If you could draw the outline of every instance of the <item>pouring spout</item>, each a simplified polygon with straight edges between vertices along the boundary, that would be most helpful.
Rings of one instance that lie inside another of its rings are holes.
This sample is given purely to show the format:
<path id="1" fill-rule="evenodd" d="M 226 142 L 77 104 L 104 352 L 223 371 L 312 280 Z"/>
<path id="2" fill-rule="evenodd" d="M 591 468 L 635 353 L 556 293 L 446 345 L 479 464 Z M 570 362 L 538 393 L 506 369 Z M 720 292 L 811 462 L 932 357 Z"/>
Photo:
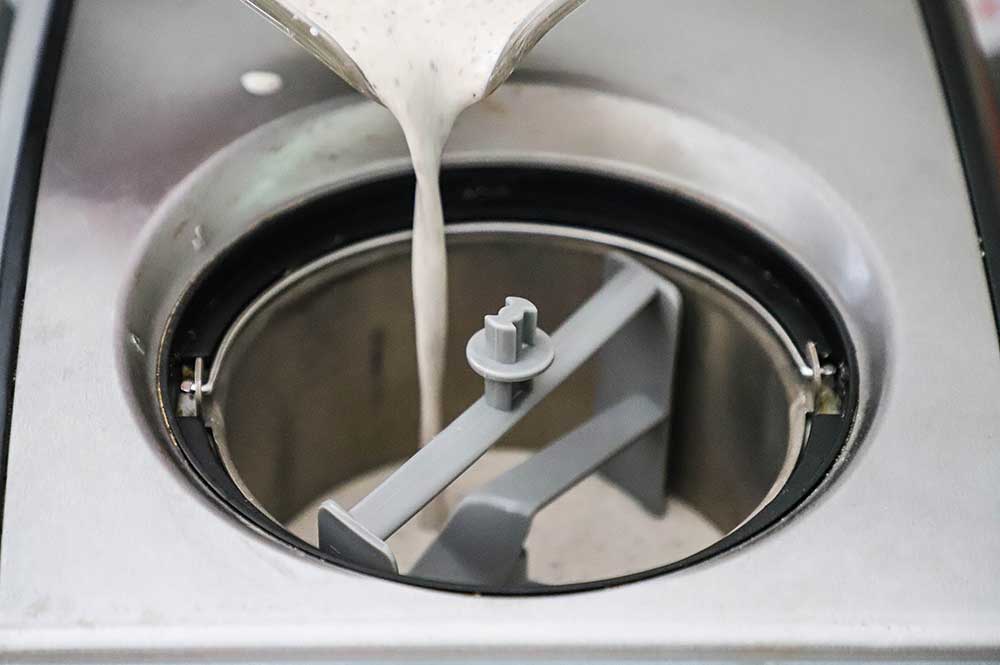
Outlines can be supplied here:
<path id="1" fill-rule="evenodd" d="M 332 70 L 353 88 L 370 99 L 381 103 L 372 86 L 357 63 L 333 37 L 319 27 L 300 19 L 283 3 L 276 0 L 242 0 L 245 4 L 254 10 Z"/>
<path id="2" fill-rule="evenodd" d="M 550 0 L 546 2 L 541 2 L 534 12 L 527 16 L 514 31 L 499 56 L 487 84 L 484 96 L 488 96 L 508 78 L 524 56 L 534 47 L 537 42 L 565 17 L 582 4 L 586 0 Z"/>

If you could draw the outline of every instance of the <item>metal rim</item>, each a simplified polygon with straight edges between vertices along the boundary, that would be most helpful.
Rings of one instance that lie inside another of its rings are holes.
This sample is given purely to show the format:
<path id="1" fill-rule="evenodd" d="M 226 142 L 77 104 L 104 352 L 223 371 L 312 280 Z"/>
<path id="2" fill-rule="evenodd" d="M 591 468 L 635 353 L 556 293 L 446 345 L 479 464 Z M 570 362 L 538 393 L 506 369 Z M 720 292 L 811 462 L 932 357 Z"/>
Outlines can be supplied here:
<path id="1" fill-rule="evenodd" d="M 531 595 L 575 592 L 609 587 L 663 574 L 693 565 L 733 550 L 764 534 L 797 509 L 840 462 L 844 445 L 849 439 L 855 411 L 857 383 L 852 348 L 843 336 L 844 328 L 839 323 L 835 335 L 847 344 L 845 350 L 851 358 L 849 365 L 852 375 L 848 388 L 852 394 L 847 401 L 850 408 L 840 417 L 814 417 L 803 423 L 807 432 L 807 443 L 803 447 L 803 459 L 789 471 L 808 478 L 803 483 L 787 482 L 779 488 L 777 482 L 767 496 L 772 501 L 763 503 L 743 523 L 715 544 L 691 556 L 656 568 L 612 578 L 557 586 L 505 588 L 487 588 L 381 573 L 328 555 L 289 534 L 279 525 L 266 526 L 269 519 L 243 493 L 237 504 L 223 492 L 216 497 L 241 519 L 270 536 L 296 549 L 341 567 L 413 585 L 442 590 L 494 595 Z M 622 237 L 617 243 L 626 249 L 651 247 L 653 256 L 667 256 L 698 272 L 697 263 L 668 250 L 644 242 L 640 239 Z M 189 429 L 174 441 L 195 474 L 214 492 L 219 493 L 219 480 L 206 477 L 181 440 L 196 434 Z M 769 309 L 755 298 L 745 294 L 755 304 L 754 309 L 771 321 L 777 321 Z M 170 432 L 183 432 L 169 412 L 161 402 L 162 411 Z M 783 326 L 778 325 L 790 348 L 801 349 L 805 342 L 791 340 Z M 821 448 L 824 454 L 813 456 L 821 459 L 806 460 L 810 452 Z M 807 366 L 802 362 L 802 352 L 793 354 L 800 369 Z M 598 231 L 583 229 L 586 233 L 602 239 L 606 236 Z M 173 332 L 164 335 L 166 353 Z M 537 225 L 548 233 L 557 225 Z M 710 217 L 720 217 L 718 211 L 704 210 Z M 161 384 L 160 394 L 170 394 Z M 183 308 L 183 301 L 174 311 L 179 313 Z M 828 311 L 835 319 L 840 321 L 835 312 Z M 814 442 L 821 439 L 826 442 L 822 446 Z M 756 238 L 757 243 L 767 243 L 762 238 Z M 724 278 L 732 286 L 736 283 Z M 484 230 L 491 225 L 483 223 Z M 611 238 L 621 237 L 607 234 Z"/>
<path id="2" fill-rule="evenodd" d="M 735 297 L 763 320 L 776 336 L 804 378 L 812 378 L 813 371 L 791 339 L 787 331 L 769 311 L 730 280 L 703 266 L 674 252 L 645 243 L 604 232 L 533 223 L 486 221 L 473 223 L 448 224 L 446 231 L 449 235 L 493 233 L 554 236 L 574 239 L 624 250 L 661 262 L 698 277 Z M 412 236 L 411 231 L 400 231 L 365 240 L 336 251 L 295 270 L 268 288 L 243 311 L 226 333 L 218 347 L 205 389 L 210 392 L 233 341 L 257 312 L 277 297 L 291 285 L 329 266 L 351 257 L 396 243 L 408 241 Z"/>
<path id="3" fill-rule="evenodd" d="M 812 380 L 814 372 L 777 319 L 757 301 L 731 281 L 711 270 L 674 252 L 645 243 L 603 232 L 533 223 L 501 222 L 483 222 L 448 225 L 448 236 L 470 236 L 490 234 L 536 236 L 576 240 L 604 248 L 623 250 L 681 270 L 704 281 L 737 300 L 759 318 L 778 341 L 803 380 Z M 355 257 L 406 243 L 413 235 L 409 230 L 394 233 L 365 240 L 336 251 L 295 270 L 268 288 L 245 309 L 227 330 L 213 357 L 209 377 L 201 389 L 205 395 L 211 395 L 234 342 L 257 314 L 285 292 L 291 286 L 319 272 Z M 806 435 L 807 415 L 813 408 L 812 394 L 807 392 L 793 402 L 787 447 L 783 464 L 770 489 L 754 509 L 741 521 L 741 525 L 751 520 L 772 500 L 789 479 L 802 449 Z M 261 512 L 270 516 L 267 510 L 248 487 L 232 459 L 225 437 L 215 433 L 214 438 L 224 466 L 235 483 Z"/>

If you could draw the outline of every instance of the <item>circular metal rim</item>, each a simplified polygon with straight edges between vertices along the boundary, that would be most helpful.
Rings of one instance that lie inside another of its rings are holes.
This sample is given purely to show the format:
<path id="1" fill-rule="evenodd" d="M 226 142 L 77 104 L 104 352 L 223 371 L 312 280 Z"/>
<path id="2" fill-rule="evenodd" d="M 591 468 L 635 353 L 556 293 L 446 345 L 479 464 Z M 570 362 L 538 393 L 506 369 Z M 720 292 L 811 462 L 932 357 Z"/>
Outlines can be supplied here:
<path id="1" fill-rule="evenodd" d="M 292 536 L 280 524 L 277 532 L 253 519 L 243 510 L 221 495 L 216 497 L 241 519 L 261 530 L 267 535 L 298 551 L 343 568 L 402 583 L 431 589 L 475 594 L 508 596 L 561 594 L 606 588 L 654 577 L 694 565 L 733 551 L 764 535 L 799 509 L 843 458 L 843 453 L 850 441 L 857 402 L 857 365 L 853 346 L 835 309 L 830 309 L 829 300 L 799 268 L 798 273 L 810 283 L 816 295 L 823 299 L 837 326 L 837 337 L 843 344 L 850 361 L 851 379 L 848 384 L 851 394 L 844 417 L 831 417 L 840 423 L 827 422 L 821 429 L 823 437 L 836 439 L 836 455 L 820 464 L 820 471 L 808 488 L 795 488 L 790 492 L 797 495 L 793 504 L 773 511 L 782 492 L 769 492 L 768 497 L 775 496 L 735 529 L 713 545 L 683 559 L 643 571 L 601 580 L 554 586 L 494 588 L 444 582 L 381 572 L 333 557 Z M 649 246 L 655 255 L 662 251 L 670 254 L 669 250 L 644 241 L 615 234 L 603 234 L 610 238 L 622 238 L 625 249 Z M 807 437 L 802 448 L 808 450 L 817 430 L 814 416 L 807 425 Z M 170 431 L 182 432 L 170 416 L 171 410 L 160 404 Z M 747 296 L 754 308 L 773 321 L 777 321 L 765 307 L 754 298 Z M 687 202 L 722 220 L 728 217 L 697 202 Z M 698 263 L 674 253 L 679 260 L 698 272 Z M 216 493 L 219 489 L 196 470 L 196 463 L 192 470 Z M 325 195 L 334 196 L 363 185 L 355 182 L 350 186 Z M 173 331 L 164 333 L 164 362 Z M 559 224 L 537 224 L 549 234 L 552 228 L 565 228 Z M 785 338 L 791 349 L 799 348 L 786 334 Z M 805 367 L 801 353 L 796 352 L 800 369 Z M 755 236 L 755 242 L 771 245 L 766 239 Z M 178 449 L 191 465 L 192 461 L 179 445 Z M 183 298 L 174 311 L 180 312 L 184 306 Z M 597 237 L 603 237 L 599 231 L 588 230 Z M 745 291 L 724 276 L 739 291 Z M 783 326 L 777 325 L 776 329 L 786 332 Z M 251 500 L 246 501 L 260 512 Z M 659 192 L 663 196 L 672 196 L 667 192 Z M 484 231 L 490 225 L 480 224 Z M 612 181 L 616 179 L 592 175 Z M 187 428 L 186 435 L 191 436 L 191 429 Z M 788 257 L 778 250 L 787 262 Z M 781 490 L 789 490 L 787 483 Z M 161 395 L 167 392 L 161 387 Z M 376 176 L 373 181 L 382 180 Z"/>
<path id="2" fill-rule="evenodd" d="M 469 223 L 448 223 L 446 233 L 450 235 L 483 233 L 526 234 L 563 237 L 632 252 L 674 267 L 713 285 L 735 297 L 764 321 L 777 337 L 804 378 L 811 378 L 812 370 L 786 330 L 770 312 L 735 283 L 716 272 L 675 252 L 654 245 L 605 232 L 541 223 L 502 221 L 485 221 Z M 223 337 L 215 354 L 205 391 L 212 391 L 220 366 L 235 338 L 253 315 L 291 285 L 330 265 L 361 253 L 410 239 L 413 233 L 409 231 L 398 231 L 390 234 L 376 236 L 350 245 L 315 260 L 293 271 L 263 291 L 240 315 Z"/>
<path id="3" fill-rule="evenodd" d="M 811 423 L 811 429 L 835 430 L 848 441 L 831 465 L 817 465 L 811 492 L 798 498 L 800 512 L 828 489 L 874 427 L 879 403 L 892 376 L 892 304 L 879 254 L 850 204 L 819 174 L 775 142 L 739 127 L 720 128 L 670 107 L 598 89 L 550 82 L 503 85 L 487 102 L 464 113 L 444 155 L 446 166 L 528 167 L 599 174 L 688 201 L 725 218 L 743 232 L 751 233 L 781 257 L 821 300 L 822 309 L 834 313 L 832 325 L 851 359 L 850 389 L 855 410 L 850 421 Z M 201 497 L 260 536 L 263 544 L 288 548 L 232 509 L 184 454 L 165 423 L 170 416 L 160 407 L 167 329 L 175 322 L 181 298 L 239 234 L 262 226 L 291 206 L 301 206 L 334 192 L 409 169 L 406 146 L 392 118 L 374 104 L 332 99 L 277 118 L 221 149 L 181 181 L 158 206 L 132 254 L 130 278 L 122 282 L 113 340 L 117 369 L 126 398 L 153 451 L 168 450 L 167 465 Z M 270 174 L 266 186 L 233 195 L 262 174 Z M 206 225 L 198 252 L 191 253 L 191 234 Z M 330 162 L 334 150 L 340 157 L 336 164 Z"/>
<path id="4" fill-rule="evenodd" d="M 701 280 L 735 299 L 761 321 L 782 348 L 791 367 L 797 369 L 801 381 L 810 381 L 812 371 L 785 329 L 770 311 L 736 284 L 713 270 L 667 249 L 605 232 L 539 223 L 489 221 L 474 223 L 450 224 L 445 228 L 448 235 L 472 237 L 482 234 L 509 236 L 518 235 L 571 240 L 606 249 L 622 250 L 677 269 Z M 236 339 L 255 316 L 293 285 L 325 269 L 369 252 L 375 252 L 409 241 L 412 231 L 399 231 L 353 243 L 304 265 L 264 290 L 238 317 L 226 331 L 212 359 L 209 377 L 203 389 L 206 394 L 214 396 L 228 354 Z M 789 479 L 799 458 L 807 436 L 807 418 L 813 409 L 813 395 L 804 390 L 792 403 L 787 449 L 782 466 L 762 499 L 731 532 L 753 519 L 777 494 Z M 227 442 L 214 433 L 213 438 L 224 466 L 235 484 L 260 512 L 279 524 L 248 487 L 232 459 Z M 551 343 L 545 333 L 539 329 L 548 351 L 548 363 L 552 357 Z M 469 340 L 469 345 L 482 335 L 481 331 Z M 407 574 L 402 575 L 408 579 L 419 579 Z M 480 373 L 473 364 L 472 370 Z"/>

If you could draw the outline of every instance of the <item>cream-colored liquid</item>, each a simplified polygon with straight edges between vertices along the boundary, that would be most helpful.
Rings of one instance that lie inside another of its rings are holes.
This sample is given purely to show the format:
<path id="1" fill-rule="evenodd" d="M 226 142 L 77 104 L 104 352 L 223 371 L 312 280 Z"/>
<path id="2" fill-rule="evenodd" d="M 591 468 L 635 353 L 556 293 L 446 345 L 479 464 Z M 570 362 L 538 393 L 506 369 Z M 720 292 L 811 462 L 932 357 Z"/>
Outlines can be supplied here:
<path id="1" fill-rule="evenodd" d="M 408 144 L 416 176 L 412 253 L 412 274 L 418 371 L 421 400 L 420 437 L 422 443 L 431 439 L 442 427 L 442 395 L 447 327 L 447 276 L 443 214 L 438 182 L 442 151 L 458 114 L 486 94 L 493 70 L 511 35 L 543 6 L 552 4 L 552 0 L 278 0 L 315 36 L 335 41 L 360 68 L 375 95 L 398 119 Z"/>

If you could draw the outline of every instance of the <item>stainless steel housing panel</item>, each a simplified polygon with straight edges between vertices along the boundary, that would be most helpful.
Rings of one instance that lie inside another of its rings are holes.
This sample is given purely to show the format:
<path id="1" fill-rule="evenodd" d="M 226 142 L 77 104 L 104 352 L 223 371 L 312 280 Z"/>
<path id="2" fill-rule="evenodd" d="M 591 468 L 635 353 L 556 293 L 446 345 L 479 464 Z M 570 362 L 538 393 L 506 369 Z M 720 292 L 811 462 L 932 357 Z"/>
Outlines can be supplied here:
<path id="1" fill-rule="evenodd" d="M 632 128 L 649 149 L 636 172 L 729 207 L 811 269 L 867 349 L 862 357 L 869 411 L 852 461 L 809 508 L 776 532 L 733 555 L 675 575 L 596 593 L 532 599 L 483 598 L 427 591 L 330 569 L 256 537 L 205 500 L 128 414 L 114 360 L 122 348 L 114 298 L 136 276 L 129 268 L 155 204 L 205 157 L 263 121 L 331 96 L 347 100 L 345 88 L 237 3 L 79 0 L 50 133 L 31 254 L 14 405 L 0 574 L 0 641 L 9 659 L 70 661 L 154 656 L 163 660 L 536 657 L 871 657 L 996 655 L 1000 642 L 1000 576 L 987 574 L 1000 558 L 1000 532 L 990 527 L 1000 512 L 1000 417 L 994 403 L 1000 387 L 996 332 L 952 129 L 918 10 L 912 2 L 830 2 L 819 0 L 590 1 L 544 39 L 525 65 L 521 78 L 559 79 L 644 100 L 647 108 L 672 118 L 662 130 L 682 140 L 682 115 L 758 146 L 756 162 L 724 140 L 713 148 L 658 140 L 642 114 L 611 120 L 595 102 L 523 125 L 522 142 L 551 153 L 553 130 L 577 119 L 576 160 L 605 168 L 616 151 L 608 133 Z M 490 142 L 498 152 L 510 151 L 509 137 L 476 133 L 475 118 L 501 117 L 521 102 L 483 106 L 464 121 L 450 147 L 451 160 Z M 240 73 L 263 66 L 285 76 L 285 92 L 270 98 L 248 98 L 238 86 Z M 139 337 L 136 353 L 155 347 Z"/>

